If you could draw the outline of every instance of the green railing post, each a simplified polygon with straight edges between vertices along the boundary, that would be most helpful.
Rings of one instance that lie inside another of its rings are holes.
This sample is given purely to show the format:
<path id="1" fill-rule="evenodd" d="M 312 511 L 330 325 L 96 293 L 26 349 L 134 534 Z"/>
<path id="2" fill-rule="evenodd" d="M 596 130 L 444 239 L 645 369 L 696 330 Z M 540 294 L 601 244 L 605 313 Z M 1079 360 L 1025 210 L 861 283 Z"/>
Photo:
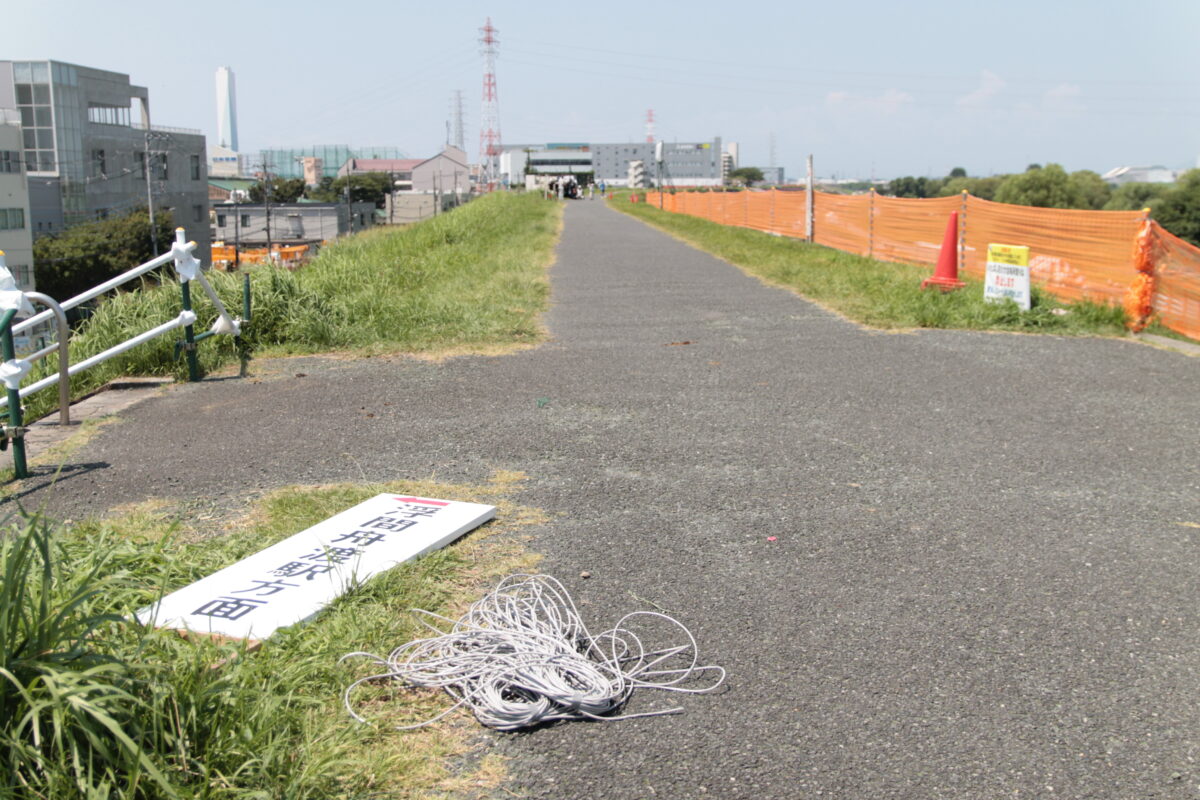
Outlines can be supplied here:
<path id="1" fill-rule="evenodd" d="M 243 273 L 243 314 L 242 318 L 243 322 L 249 322 L 251 319 L 251 286 L 250 273 L 247 271 Z"/>
<path id="2" fill-rule="evenodd" d="M 193 323 L 184 327 L 185 339 L 183 347 L 187 363 L 189 382 L 197 382 L 201 379 L 196 349 L 196 341 Z M 181 284 L 183 312 L 192 312 L 190 286 L 190 280 L 184 280 L 184 275 L 179 275 Z M 175 229 L 176 245 L 182 245 L 186 243 L 185 231 L 181 226 Z M 178 275 L 181 260 L 177 254 L 175 263 Z"/>
<path id="3" fill-rule="evenodd" d="M 196 343 L 194 325 L 190 324 L 184 327 L 185 340 L 184 348 L 188 371 L 188 380 L 193 383 L 200 380 L 199 368 L 196 349 Z M 182 306 L 184 311 L 192 311 L 190 291 L 190 281 L 185 281 L 181 283 L 182 297 Z"/>
<path id="4" fill-rule="evenodd" d="M 20 392 L 19 389 L 7 388 L 9 428 L 13 453 L 14 474 L 18 480 L 28 477 L 24 438 Z M 16 357 L 12 334 L 12 322 L 19 310 L 10 308 L 0 319 L 0 354 L 5 362 L 13 361 Z"/>

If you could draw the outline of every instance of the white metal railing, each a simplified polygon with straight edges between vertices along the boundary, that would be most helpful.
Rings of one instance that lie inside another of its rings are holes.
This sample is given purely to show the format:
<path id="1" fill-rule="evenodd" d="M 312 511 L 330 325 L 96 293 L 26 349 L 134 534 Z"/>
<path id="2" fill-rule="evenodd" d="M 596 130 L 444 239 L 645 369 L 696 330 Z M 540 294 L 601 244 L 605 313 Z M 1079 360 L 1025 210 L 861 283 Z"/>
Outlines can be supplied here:
<path id="1" fill-rule="evenodd" d="M 0 407 L 9 406 L 9 425 L 3 426 L 0 436 L 4 444 L 11 440 L 14 448 L 14 468 L 18 478 L 26 477 L 20 398 L 57 384 L 60 388 L 60 411 L 64 425 L 69 419 L 69 378 L 172 330 L 185 328 L 185 347 L 190 380 L 199 380 L 198 364 L 195 353 L 196 342 L 208 336 L 219 334 L 240 335 L 242 320 L 232 317 L 201 270 L 200 262 L 193 255 L 197 243 L 185 241 L 184 229 L 178 228 L 171 250 L 60 304 L 43 294 L 18 290 L 0 252 L 0 310 L 4 315 L 0 324 L 0 342 L 5 360 L 0 366 L 0 379 L 7 388 L 7 397 L 0 397 Z M 74 364 L 68 363 L 69 331 L 66 324 L 65 312 L 172 261 L 181 285 L 183 311 L 176 317 Z M 24 359 L 16 359 L 12 344 L 12 335 L 30 329 L 54 316 L 58 321 L 59 341 L 40 350 Z M 218 316 L 210 331 L 197 337 L 192 328 L 197 318 L 191 307 L 189 284 L 197 281 L 216 308 Z M 59 355 L 59 370 L 25 387 L 20 387 L 20 380 L 30 371 L 31 363 L 56 351 Z M 47 306 L 47 310 L 33 315 L 30 299 Z M 22 311 L 32 315 L 20 323 L 12 324 L 13 317 Z"/>

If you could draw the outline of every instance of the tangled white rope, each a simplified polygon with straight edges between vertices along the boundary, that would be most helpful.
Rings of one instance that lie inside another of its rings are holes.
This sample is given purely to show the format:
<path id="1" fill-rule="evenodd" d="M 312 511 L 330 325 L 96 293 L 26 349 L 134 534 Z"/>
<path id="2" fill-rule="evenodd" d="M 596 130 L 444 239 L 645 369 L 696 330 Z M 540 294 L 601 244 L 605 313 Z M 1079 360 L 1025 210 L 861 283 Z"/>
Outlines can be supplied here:
<path id="1" fill-rule="evenodd" d="M 456 700 L 454 705 L 429 720 L 396 728 L 413 729 L 435 722 L 460 706 L 468 706 L 482 724 L 501 730 L 513 730 L 543 722 L 568 719 L 615 720 L 682 712 L 681 708 L 605 717 L 622 706 L 636 688 L 653 688 L 682 693 L 701 693 L 715 691 L 726 677 L 723 667 L 698 665 L 696 640 L 684 625 L 666 614 L 644 611 L 627 614 L 612 628 L 594 636 L 586 629 L 569 594 L 558 580 L 546 575 L 513 575 L 502 580 L 493 591 L 481 598 L 457 621 L 418 609 L 412 611 L 450 623 L 448 633 L 424 622 L 437 636 L 402 644 L 386 658 L 363 652 L 350 653 L 340 659 L 369 658 L 381 666 L 382 672 L 356 680 L 344 692 L 344 702 L 350 715 L 359 722 L 368 721 L 354 711 L 351 695 L 362 684 L 391 678 L 412 687 L 442 688 Z M 687 643 L 649 651 L 628 625 L 638 621 L 661 620 L 681 631 Z M 715 682 L 702 688 L 691 688 L 680 685 L 704 673 L 717 673 Z"/>

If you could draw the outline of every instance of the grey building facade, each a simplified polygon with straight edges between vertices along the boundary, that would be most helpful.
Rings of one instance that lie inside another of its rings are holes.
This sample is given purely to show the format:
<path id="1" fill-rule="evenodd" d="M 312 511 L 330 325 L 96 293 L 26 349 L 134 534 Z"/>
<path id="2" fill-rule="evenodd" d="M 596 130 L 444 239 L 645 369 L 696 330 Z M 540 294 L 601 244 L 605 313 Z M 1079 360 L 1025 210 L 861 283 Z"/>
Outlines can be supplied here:
<path id="1" fill-rule="evenodd" d="M 280 245 L 301 244 L 316 244 L 362 230 L 373 225 L 375 220 L 375 207 L 373 203 L 353 203 L 352 208 L 340 203 L 306 203 L 272 204 L 269 208 L 262 204 L 226 203 L 214 205 L 213 234 L 217 240 L 240 247 L 264 247 L 269 242 Z"/>
<path id="2" fill-rule="evenodd" d="M 529 154 L 530 163 L 541 171 L 551 173 L 590 171 L 597 182 L 603 180 L 607 185 L 622 186 L 628 184 L 631 162 L 643 163 L 646 182 L 653 185 L 659 180 L 656 147 L 662 145 L 662 179 L 663 186 L 689 186 L 722 185 L 721 138 L 707 142 L 634 142 L 614 144 L 594 143 L 583 145 L 571 145 L 571 151 L 563 146 L 547 145 Z M 577 159 L 580 165 L 574 168 L 561 166 L 571 159 Z M 518 159 L 514 149 L 512 162 L 515 170 Z"/>
<path id="3" fill-rule="evenodd" d="M 205 136 L 199 131 L 151 125 L 148 89 L 130 84 L 129 75 L 50 60 L 40 61 L 0 61 L 0 108 L 15 110 L 20 116 L 23 135 L 22 155 L 29 188 L 31 235 L 53 235 L 74 224 L 126 213 L 151 201 L 156 211 L 171 210 L 175 224 L 198 244 L 197 257 L 206 264 L 211 258 Z"/>

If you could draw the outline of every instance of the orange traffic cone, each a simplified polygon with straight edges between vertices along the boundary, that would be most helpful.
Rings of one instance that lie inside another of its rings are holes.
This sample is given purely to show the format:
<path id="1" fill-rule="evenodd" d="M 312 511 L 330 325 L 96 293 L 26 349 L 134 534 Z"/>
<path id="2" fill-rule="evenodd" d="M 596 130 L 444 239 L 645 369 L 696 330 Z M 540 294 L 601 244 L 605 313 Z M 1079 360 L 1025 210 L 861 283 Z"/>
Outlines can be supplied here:
<path id="1" fill-rule="evenodd" d="M 958 279 L 958 255 L 957 251 L 958 237 L 958 212 L 954 210 L 949 218 L 943 242 L 935 270 L 935 275 L 922 281 L 921 288 L 925 289 L 932 285 L 938 287 L 944 292 L 963 287 L 964 283 Z"/>

